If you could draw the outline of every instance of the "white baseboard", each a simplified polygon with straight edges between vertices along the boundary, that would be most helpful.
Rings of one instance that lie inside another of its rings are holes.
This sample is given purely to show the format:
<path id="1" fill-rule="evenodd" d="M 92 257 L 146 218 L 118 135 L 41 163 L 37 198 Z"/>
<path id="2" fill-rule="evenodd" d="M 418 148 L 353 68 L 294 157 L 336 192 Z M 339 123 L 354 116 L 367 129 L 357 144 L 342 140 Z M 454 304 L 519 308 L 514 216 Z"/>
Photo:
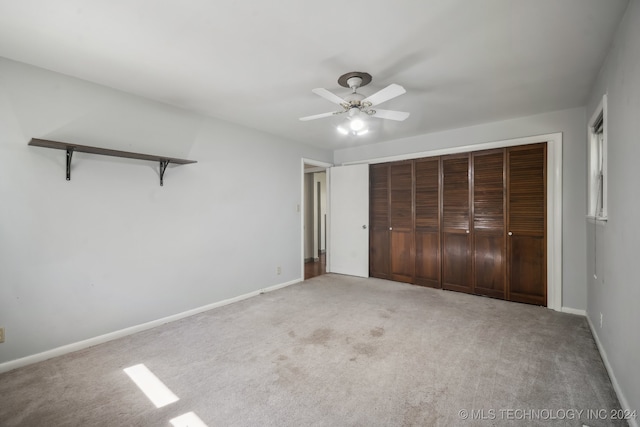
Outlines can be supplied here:
<path id="1" fill-rule="evenodd" d="M 620 387 L 614 372 L 610 364 L 606 353 L 600 341 L 596 329 L 588 315 L 586 316 L 590 328 L 600 354 L 613 386 L 619 401 L 623 410 L 632 411 L 639 409 L 637 408 L 631 408 Z M 627 420 L 630 427 L 640 427 L 638 423 L 638 418 Z"/>
<path id="2" fill-rule="evenodd" d="M 159 319 L 123 329 L 56 348 L 32 355 L 2 363 L 0 363 L 0 373 L 2 373 L 18 368 L 83 349 L 130 335 L 191 316 L 219 307 L 233 303 L 256 296 L 261 294 L 279 289 L 301 282 L 303 279 L 296 279 L 291 281 L 274 285 L 269 287 L 217 302 Z"/>
<path id="3" fill-rule="evenodd" d="M 587 317 L 586 316 L 586 310 L 574 309 L 575 308 L 566 307 L 562 307 L 560 311 L 564 313 L 579 315 Z"/>

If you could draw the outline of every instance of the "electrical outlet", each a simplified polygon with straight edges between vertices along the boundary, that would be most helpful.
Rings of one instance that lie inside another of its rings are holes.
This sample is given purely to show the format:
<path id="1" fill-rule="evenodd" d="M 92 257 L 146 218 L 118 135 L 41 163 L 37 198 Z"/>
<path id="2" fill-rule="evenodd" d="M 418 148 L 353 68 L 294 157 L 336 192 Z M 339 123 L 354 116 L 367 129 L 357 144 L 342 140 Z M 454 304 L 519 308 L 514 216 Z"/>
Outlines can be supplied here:
<path id="1" fill-rule="evenodd" d="M 276 269 L 276 273 L 277 275 L 281 275 L 281 273 L 282 271 L 280 266 L 279 265 Z"/>
<path id="2" fill-rule="evenodd" d="M 600 313 L 600 328 L 602 328 L 603 324 L 603 315 L 604 314 Z"/>
<path id="3" fill-rule="evenodd" d="M 0 328 L 0 343 L 3 343 L 5 340 L 5 332 L 4 328 Z"/>

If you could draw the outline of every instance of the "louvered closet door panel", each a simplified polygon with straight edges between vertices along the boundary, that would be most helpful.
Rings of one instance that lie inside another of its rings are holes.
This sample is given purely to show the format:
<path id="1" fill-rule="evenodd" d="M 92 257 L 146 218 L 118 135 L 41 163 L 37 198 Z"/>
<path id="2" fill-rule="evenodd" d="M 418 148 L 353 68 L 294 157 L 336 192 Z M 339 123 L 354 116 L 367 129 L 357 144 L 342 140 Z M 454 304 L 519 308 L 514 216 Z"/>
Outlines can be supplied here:
<path id="1" fill-rule="evenodd" d="M 413 282 L 415 258 L 414 245 L 413 195 L 413 161 L 406 162 L 395 162 L 390 164 L 390 178 L 389 182 L 390 190 L 389 194 L 390 198 L 390 275 L 392 280 L 400 281 L 409 283 Z"/>
<path id="2" fill-rule="evenodd" d="M 379 164 L 370 166 L 370 253 L 369 260 L 370 276 L 386 279 L 390 278 L 389 237 L 389 164 Z"/>
<path id="3" fill-rule="evenodd" d="M 473 169 L 473 235 L 474 293 L 505 299 L 506 263 L 505 219 L 505 149 L 472 153 Z"/>
<path id="4" fill-rule="evenodd" d="M 473 292 L 471 272 L 472 268 L 470 240 L 470 222 L 469 154 L 442 157 L 442 288 L 466 292 Z"/>
<path id="5" fill-rule="evenodd" d="M 440 253 L 440 157 L 431 158 L 416 160 L 414 164 L 415 182 L 415 242 L 416 258 L 414 283 L 418 285 L 441 288 L 440 273 L 441 260 Z"/>
<path id="6" fill-rule="evenodd" d="M 507 245 L 509 268 L 508 275 L 509 279 L 508 300 L 542 305 L 546 305 L 546 143 L 508 148 L 508 204 Z"/>

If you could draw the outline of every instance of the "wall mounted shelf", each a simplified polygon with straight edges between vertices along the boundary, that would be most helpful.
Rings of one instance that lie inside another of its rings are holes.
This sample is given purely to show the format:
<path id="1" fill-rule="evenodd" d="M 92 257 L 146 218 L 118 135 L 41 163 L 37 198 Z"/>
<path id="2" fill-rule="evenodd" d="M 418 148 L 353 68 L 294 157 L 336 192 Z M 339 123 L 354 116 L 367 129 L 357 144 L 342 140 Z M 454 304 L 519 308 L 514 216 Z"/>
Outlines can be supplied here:
<path id="1" fill-rule="evenodd" d="M 122 151 L 102 148 L 48 140 L 32 138 L 28 145 L 62 150 L 66 150 L 66 179 L 70 181 L 71 175 L 70 173 L 72 156 L 74 152 L 79 152 L 116 157 L 127 158 L 159 162 L 160 172 L 160 185 L 163 186 L 163 179 L 166 168 L 170 163 L 180 165 L 194 163 L 198 161 L 167 157 L 163 156 L 145 154 Z"/>

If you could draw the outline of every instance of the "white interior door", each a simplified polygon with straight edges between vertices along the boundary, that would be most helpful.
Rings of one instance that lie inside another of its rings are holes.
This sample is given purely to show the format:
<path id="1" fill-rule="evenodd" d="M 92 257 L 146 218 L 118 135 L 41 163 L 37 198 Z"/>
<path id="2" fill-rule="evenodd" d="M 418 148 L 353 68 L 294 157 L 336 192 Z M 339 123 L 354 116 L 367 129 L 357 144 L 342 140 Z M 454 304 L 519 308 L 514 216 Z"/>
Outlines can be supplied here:
<path id="1" fill-rule="evenodd" d="M 327 271 L 337 273 L 363 277 L 369 277 L 369 232 L 368 228 L 369 212 L 369 165 L 363 165 L 339 166 L 328 169 L 329 191 L 329 235 L 327 257 Z"/>

